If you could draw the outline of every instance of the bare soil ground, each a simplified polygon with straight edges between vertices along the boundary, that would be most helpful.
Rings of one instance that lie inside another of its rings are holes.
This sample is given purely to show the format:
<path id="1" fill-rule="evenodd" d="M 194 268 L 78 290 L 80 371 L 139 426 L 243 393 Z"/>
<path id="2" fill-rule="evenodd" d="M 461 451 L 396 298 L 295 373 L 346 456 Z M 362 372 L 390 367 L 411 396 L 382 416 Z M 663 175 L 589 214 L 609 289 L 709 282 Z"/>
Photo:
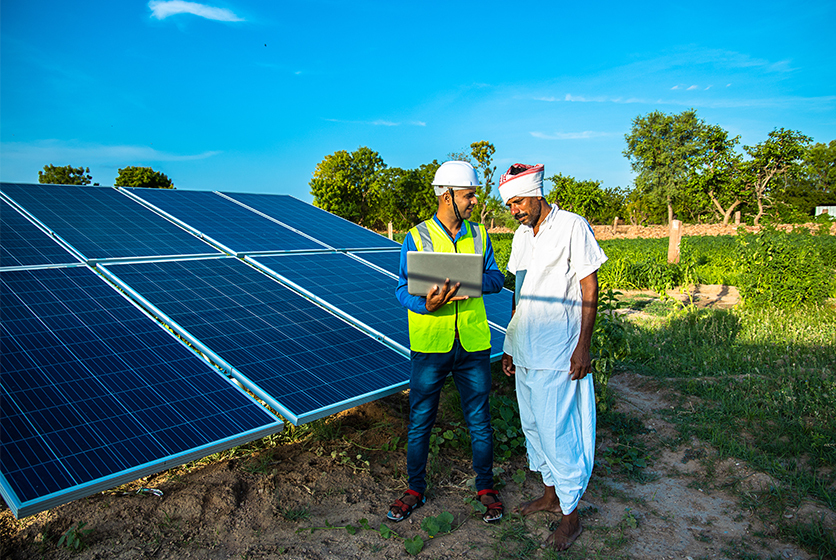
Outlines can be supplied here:
<path id="1" fill-rule="evenodd" d="M 405 442 L 408 406 L 405 392 L 345 412 L 329 420 L 333 437 L 285 443 L 247 456 L 200 462 L 165 472 L 18 521 L 7 508 L 0 511 L 0 557 L 15 560 L 53 558 L 134 560 L 139 559 L 347 559 L 408 558 L 403 539 L 420 536 L 426 544 L 417 557 L 436 559 L 568 558 L 691 559 L 758 558 L 809 559 L 815 556 L 774 537 L 779 533 L 741 505 L 741 496 L 771 492 L 779 483 L 733 458 L 719 459 L 711 446 L 698 440 L 682 442 L 662 411 L 686 414 L 697 403 L 680 400 L 660 381 L 635 372 L 617 375 L 609 382 L 616 395 L 616 409 L 641 420 L 649 432 L 641 436 L 651 453 L 650 463 L 640 478 L 609 470 L 601 458 L 613 443 L 613 434 L 599 428 L 597 450 L 599 461 L 579 511 L 586 529 L 570 551 L 559 555 L 537 547 L 560 518 L 540 512 L 524 520 L 511 512 L 513 507 L 542 493 L 539 477 L 529 471 L 524 481 L 516 482 L 511 477 L 526 466 L 522 456 L 501 464 L 501 499 L 507 504 L 506 517 L 497 525 L 485 525 L 464 500 L 474 495 L 466 483 L 472 475 L 466 453 L 443 448 L 432 474 L 428 503 L 399 525 L 384 520 L 388 506 L 405 488 L 406 459 L 402 444 L 390 452 L 395 437 Z M 822 520 L 828 530 L 836 531 L 836 514 L 817 503 L 807 503 L 783 516 L 789 521 Z M 430 538 L 420 525 L 423 519 L 445 512 L 453 514 L 453 532 Z M 85 523 L 84 547 L 77 552 L 56 545 L 60 535 L 80 522 Z M 386 539 L 378 530 L 384 523 L 399 536 Z M 714 294 L 716 304 L 731 305 L 731 296 Z M 370 527 L 351 533 L 342 526 L 360 527 L 364 518 Z M 161 490 L 162 496 L 138 492 L 142 487 Z"/>

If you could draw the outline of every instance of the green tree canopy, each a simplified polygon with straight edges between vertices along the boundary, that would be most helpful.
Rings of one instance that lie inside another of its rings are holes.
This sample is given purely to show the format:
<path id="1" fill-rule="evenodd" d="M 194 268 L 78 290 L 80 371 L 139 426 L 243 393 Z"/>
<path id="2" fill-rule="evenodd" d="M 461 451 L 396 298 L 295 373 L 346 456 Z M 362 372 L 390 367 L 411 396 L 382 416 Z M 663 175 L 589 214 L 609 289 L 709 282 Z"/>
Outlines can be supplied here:
<path id="1" fill-rule="evenodd" d="M 741 156 L 734 150 L 740 137 L 729 138 L 728 132 L 718 125 L 703 125 L 700 130 L 699 152 L 696 160 L 697 172 L 693 177 L 689 186 L 693 201 L 699 203 L 699 199 L 706 198 L 721 218 L 724 225 L 728 224 L 732 213 L 751 197 L 751 190 L 741 176 L 740 171 Z"/>
<path id="2" fill-rule="evenodd" d="M 782 212 L 779 218 L 783 221 L 789 221 L 794 219 L 806 220 L 813 215 L 816 206 L 836 204 L 836 140 L 832 140 L 829 144 L 817 143 L 809 147 L 806 151 L 798 174 L 786 177 L 785 186 L 776 193 L 774 200 L 792 213 Z"/>
<path id="3" fill-rule="evenodd" d="M 681 113 L 668 115 L 657 111 L 652 112 L 643 117 L 639 116 L 633 120 L 631 132 L 624 136 L 628 147 L 623 153 L 630 160 L 633 170 L 637 173 L 636 186 L 641 192 L 663 201 L 668 211 L 668 223 L 673 219 L 674 202 L 683 196 L 685 188 L 692 177 L 699 162 L 700 144 L 703 139 L 701 133 L 704 124 L 697 116 L 695 110 L 691 109 Z"/>
<path id="4" fill-rule="evenodd" d="M 351 153 L 342 150 L 327 156 L 317 165 L 309 184 L 314 198 L 313 203 L 318 207 L 366 227 L 379 227 L 383 221 L 380 206 L 380 173 L 387 167 L 380 155 L 364 146 Z"/>
<path id="5" fill-rule="evenodd" d="M 380 188 L 380 205 L 383 222 L 392 222 L 395 229 L 403 231 L 412 227 L 418 223 L 431 217 L 437 209 L 437 198 L 434 193 L 432 183 L 435 173 L 440 165 L 436 159 L 431 163 L 422 165 L 416 169 L 410 170 L 404 170 L 400 168 L 386 168 L 381 171 L 379 182 Z"/>
<path id="6" fill-rule="evenodd" d="M 560 208 L 573 212 L 585 217 L 590 223 L 610 223 L 615 217 L 623 215 L 626 194 L 619 189 L 603 189 L 600 181 L 587 180 L 579 181 L 573 177 L 558 174 L 546 179 L 553 183 L 554 187 L 546 196 L 547 201 L 557 203 Z"/>
<path id="7" fill-rule="evenodd" d="M 495 152 L 495 148 L 493 144 L 487 141 L 479 141 L 471 144 L 471 156 L 477 163 L 476 167 L 482 176 L 482 186 L 477 189 L 477 204 L 475 210 L 479 214 L 479 223 L 484 223 L 492 209 L 491 200 L 495 198 L 491 196 L 493 181 L 493 176 L 496 170 L 496 166 L 492 166 L 492 157 Z"/>
<path id="8" fill-rule="evenodd" d="M 753 192 L 758 210 L 753 222 L 758 225 L 767 208 L 771 207 L 774 198 L 785 188 L 787 181 L 781 182 L 775 179 L 783 175 L 785 179 L 791 177 L 800 172 L 802 159 L 806 153 L 807 146 L 812 139 L 798 132 L 781 128 L 770 132 L 767 140 L 754 146 L 745 146 L 744 149 L 750 158 L 741 165 L 743 179 Z"/>
<path id="9" fill-rule="evenodd" d="M 38 179 L 40 184 L 88 185 L 91 184 L 92 180 L 89 167 L 86 168 L 82 167 L 75 168 L 69 165 L 59 167 L 51 165 L 45 165 L 43 171 L 38 171 Z"/>
<path id="10" fill-rule="evenodd" d="M 118 175 L 114 183 L 115 186 L 174 189 L 173 181 L 162 172 L 155 171 L 150 167 L 145 167 L 130 166 L 118 170 Z"/>

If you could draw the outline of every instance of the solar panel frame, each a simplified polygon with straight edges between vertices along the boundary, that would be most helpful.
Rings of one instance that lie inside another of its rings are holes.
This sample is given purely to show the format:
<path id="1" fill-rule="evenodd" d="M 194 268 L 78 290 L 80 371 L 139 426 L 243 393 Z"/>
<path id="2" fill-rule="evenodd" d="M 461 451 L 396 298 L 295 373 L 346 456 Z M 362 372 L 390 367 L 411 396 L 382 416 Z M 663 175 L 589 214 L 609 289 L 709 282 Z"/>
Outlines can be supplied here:
<path id="1" fill-rule="evenodd" d="M 0 390 L 4 404 L 0 413 L 0 492 L 16 517 L 26 516 L 282 430 L 282 422 L 151 318 L 134 303 L 86 266 L 1 271 L 3 309 Z"/>
<path id="2" fill-rule="evenodd" d="M 281 223 L 287 227 L 316 239 L 330 248 L 341 250 L 385 250 L 398 248 L 399 244 L 379 234 L 326 211 L 287 195 L 218 192 L 219 194 L 258 213 L 265 215 Z M 313 226 L 316 231 L 310 231 Z"/>
<path id="3" fill-rule="evenodd" d="M 8 270 L 19 268 L 51 267 L 57 265 L 82 265 L 81 257 L 73 253 L 56 239 L 51 236 L 28 217 L 25 212 L 11 204 L 4 197 L 0 197 L 0 268 Z"/>
<path id="4" fill-rule="evenodd" d="M 153 211 L 110 187 L 8 183 L 0 183 L 0 192 L 17 207 L 22 208 L 45 230 L 59 238 L 85 261 L 92 264 L 102 260 L 110 260 L 170 257 L 197 257 L 221 254 L 219 250 Z"/>
<path id="5" fill-rule="evenodd" d="M 291 229 L 269 217 L 255 212 L 215 192 L 121 187 L 119 191 L 184 227 L 196 236 L 206 240 L 226 252 L 238 256 L 255 253 L 326 251 L 332 250 L 318 241 Z"/>
<path id="6" fill-rule="evenodd" d="M 294 424 L 299 425 L 404 390 L 408 384 L 408 360 L 395 350 L 370 336 L 357 326 L 329 312 L 234 256 L 207 259 L 105 264 L 100 266 L 103 274 L 127 292 L 152 314 L 160 317 L 178 334 L 196 345 L 248 389 Z M 316 351 L 330 349 L 339 359 L 326 361 Z M 213 280 L 210 287 L 201 275 Z M 206 289 L 206 297 L 196 295 Z M 361 373 L 344 374 L 356 370 Z"/>

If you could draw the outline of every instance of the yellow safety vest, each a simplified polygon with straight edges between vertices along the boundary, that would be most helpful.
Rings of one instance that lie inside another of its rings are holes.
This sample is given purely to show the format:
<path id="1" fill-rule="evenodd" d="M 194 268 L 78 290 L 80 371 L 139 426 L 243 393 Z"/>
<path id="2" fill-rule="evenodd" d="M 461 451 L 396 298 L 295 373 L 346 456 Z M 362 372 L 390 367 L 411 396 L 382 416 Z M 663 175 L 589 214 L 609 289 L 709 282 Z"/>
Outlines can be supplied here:
<path id="1" fill-rule="evenodd" d="M 435 312 L 424 314 L 408 311 L 410 344 L 412 351 L 427 353 L 443 353 L 451 350 L 457 333 L 462 346 L 468 353 L 489 349 L 491 340 L 483 299 L 478 297 L 459 301 L 451 301 Z M 433 218 L 419 224 L 410 231 L 418 251 L 453 252 L 485 255 L 487 243 L 487 232 L 483 225 L 464 220 L 462 226 L 464 232 L 458 241 L 454 244 L 447 233 Z"/>

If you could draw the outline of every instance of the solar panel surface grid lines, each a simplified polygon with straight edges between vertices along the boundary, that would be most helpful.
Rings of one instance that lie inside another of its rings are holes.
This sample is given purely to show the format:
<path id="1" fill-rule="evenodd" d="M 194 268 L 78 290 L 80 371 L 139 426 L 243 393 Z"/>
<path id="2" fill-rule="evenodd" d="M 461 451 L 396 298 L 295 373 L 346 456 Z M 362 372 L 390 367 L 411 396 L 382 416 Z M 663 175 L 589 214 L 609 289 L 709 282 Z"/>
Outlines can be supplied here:
<path id="1" fill-rule="evenodd" d="M 117 264 L 106 266 L 111 273 L 231 365 L 260 391 L 274 399 L 301 422 L 355 406 L 355 402 L 374 394 L 381 396 L 397 391 L 408 380 L 408 360 L 394 351 L 248 265 L 235 258 Z M 173 293 L 165 287 L 165 283 L 175 281 L 187 287 L 189 292 Z"/>
<path id="2" fill-rule="evenodd" d="M 2 396 L 4 404 L 0 416 L 0 470 L 3 494 L 10 506 L 27 515 L 156 471 L 161 464 L 189 454 L 200 456 L 233 446 L 232 439 L 255 439 L 281 430 L 282 425 L 261 406 L 202 361 L 86 267 L 1 272 L 2 286 Z"/>
<path id="3" fill-rule="evenodd" d="M 174 255 L 219 254 L 218 250 L 113 188 L 103 187 L 1 183 L 0 188 L 3 192 L 88 259 L 124 258 Z"/>
<path id="4" fill-rule="evenodd" d="M 400 245 L 383 236 L 335 215 L 287 195 L 278 195 L 243 193 L 221 193 L 225 196 L 244 204 L 312 237 L 331 247 L 342 250 L 355 249 L 396 249 Z"/>
<path id="5" fill-rule="evenodd" d="M 0 200 L 0 267 L 21 267 L 57 264 L 66 264 L 79 263 L 80 261 L 61 245 L 5 201 Z"/>
<path id="6" fill-rule="evenodd" d="M 160 189 L 125 188 L 124 190 L 138 197 L 237 253 L 276 251 L 323 250 L 324 246 L 213 192 Z"/>
<path id="7" fill-rule="evenodd" d="M 282 256 L 256 257 L 252 260 L 273 271 L 385 336 L 407 349 L 409 349 L 407 313 L 394 296 L 397 280 L 341 253 Z"/>

